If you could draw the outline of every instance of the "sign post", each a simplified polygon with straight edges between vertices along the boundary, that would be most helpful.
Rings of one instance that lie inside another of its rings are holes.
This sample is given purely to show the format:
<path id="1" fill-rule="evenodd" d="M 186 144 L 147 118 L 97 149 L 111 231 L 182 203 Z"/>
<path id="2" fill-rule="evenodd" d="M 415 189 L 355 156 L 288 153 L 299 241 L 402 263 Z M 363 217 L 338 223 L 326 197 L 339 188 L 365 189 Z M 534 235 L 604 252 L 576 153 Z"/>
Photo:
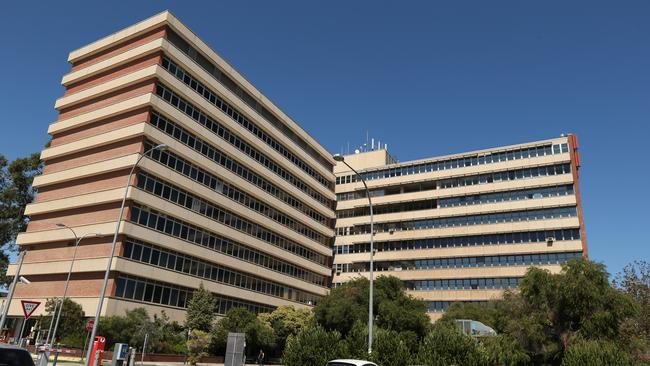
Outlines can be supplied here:
<path id="1" fill-rule="evenodd" d="M 22 342 L 24 329 L 27 322 L 27 321 L 41 303 L 41 302 L 32 301 L 26 300 L 21 300 L 22 307 L 25 317 L 25 319 L 21 327 L 21 329 L 19 335 L 19 343 L 22 347 Z"/>

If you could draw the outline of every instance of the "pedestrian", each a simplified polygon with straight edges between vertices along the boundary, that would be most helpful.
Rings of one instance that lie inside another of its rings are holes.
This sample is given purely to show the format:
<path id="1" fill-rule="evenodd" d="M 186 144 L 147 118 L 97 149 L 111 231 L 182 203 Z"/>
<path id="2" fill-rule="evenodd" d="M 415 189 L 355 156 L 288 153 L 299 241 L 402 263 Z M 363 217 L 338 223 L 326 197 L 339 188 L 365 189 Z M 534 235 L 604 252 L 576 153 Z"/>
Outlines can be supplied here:
<path id="1" fill-rule="evenodd" d="M 258 355 L 257 360 L 259 366 L 263 366 L 263 363 L 265 355 L 262 349 L 260 349 L 260 351 Z"/>

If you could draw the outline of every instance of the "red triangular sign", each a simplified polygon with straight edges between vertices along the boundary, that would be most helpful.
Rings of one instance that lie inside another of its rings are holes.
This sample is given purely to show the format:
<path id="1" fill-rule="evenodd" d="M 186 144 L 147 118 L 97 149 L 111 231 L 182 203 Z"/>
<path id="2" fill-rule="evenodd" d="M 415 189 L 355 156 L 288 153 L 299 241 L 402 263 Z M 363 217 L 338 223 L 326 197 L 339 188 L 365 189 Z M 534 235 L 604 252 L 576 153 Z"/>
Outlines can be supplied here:
<path id="1" fill-rule="evenodd" d="M 25 300 L 21 300 L 23 310 L 26 320 L 33 314 L 36 309 L 41 303 L 42 302 L 31 301 Z"/>

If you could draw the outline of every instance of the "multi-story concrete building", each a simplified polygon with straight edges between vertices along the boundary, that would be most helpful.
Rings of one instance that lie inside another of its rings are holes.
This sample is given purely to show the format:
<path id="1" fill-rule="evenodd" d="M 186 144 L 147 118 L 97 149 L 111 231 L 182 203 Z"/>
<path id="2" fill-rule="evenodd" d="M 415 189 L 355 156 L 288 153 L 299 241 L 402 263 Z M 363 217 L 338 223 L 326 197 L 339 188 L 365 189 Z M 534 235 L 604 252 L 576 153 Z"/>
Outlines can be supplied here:
<path id="1" fill-rule="evenodd" d="M 560 264 L 572 258 L 586 256 L 587 250 L 578 184 L 579 155 L 575 136 L 570 135 L 554 139 L 414 161 L 397 163 L 384 148 L 345 156 L 345 161 L 362 175 L 368 183 L 374 210 L 375 246 L 374 266 L 376 275 L 393 275 L 402 279 L 411 295 L 426 300 L 431 318 L 437 319 L 450 304 L 456 302 L 483 302 L 499 296 L 505 288 L 515 287 L 528 268 L 536 266 L 559 272 Z M 358 276 L 368 276 L 370 259 L 370 220 L 367 196 L 361 181 L 341 162 L 335 168 L 336 179 L 337 213 L 333 286 Z"/>
<path id="2" fill-rule="evenodd" d="M 330 283 L 335 214 L 333 159 L 324 148 L 168 11 L 157 15 L 70 53 L 71 71 L 63 77 L 64 95 L 54 104 L 60 115 L 47 129 L 52 138 L 50 146 L 41 152 L 45 172 L 33 180 L 39 195 L 26 211 L 31 219 L 26 232 L 19 235 L 16 243 L 27 252 L 21 273 L 32 283 L 18 285 L 9 315 L 21 315 L 20 299 L 41 301 L 61 296 L 74 249 L 73 232 L 56 224 L 68 225 L 79 236 L 95 232 L 101 236 L 83 238 L 77 252 L 68 296 L 83 307 L 86 316 L 94 316 L 129 171 L 141 154 L 162 143 L 168 148 L 151 152 L 140 162 L 131 180 L 102 315 L 123 314 L 125 309 L 145 306 L 152 314 L 164 310 L 172 319 L 183 320 L 188 297 L 201 283 L 214 294 L 221 315 L 233 306 L 244 306 L 256 312 L 266 312 L 280 305 L 311 306 L 327 293 Z M 15 273 L 15 264 L 8 273 Z"/>

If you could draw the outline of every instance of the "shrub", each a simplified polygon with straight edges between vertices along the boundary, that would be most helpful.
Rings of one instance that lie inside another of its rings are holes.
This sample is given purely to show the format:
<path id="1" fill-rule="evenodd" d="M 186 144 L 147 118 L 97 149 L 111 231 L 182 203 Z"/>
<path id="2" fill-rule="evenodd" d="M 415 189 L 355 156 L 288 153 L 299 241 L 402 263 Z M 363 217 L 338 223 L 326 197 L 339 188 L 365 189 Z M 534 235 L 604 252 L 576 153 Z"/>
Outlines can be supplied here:
<path id="1" fill-rule="evenodd" d="M 436 323 L 431 329 L 425 337 L 420 346 L 416 361 L 420 364 L 431 366 L 462 365 L 468 366 L 479 365 L 485 365 L 487 361 L 481 346 L 475 339 L 464 333 L 454 325 L 443 323 Z"/>
<path id="2" fill-rule="evenodd" d="M 191 365 L 195 365 L 199 362 L 201 358 L 207 355 L 206 350 L 210 342 L 210 334 L 200 330 L 193 330 L 190 335 L 187 341 L 188 361 Z"/>
<path id="3" fill-rule="evenodd" d="M 345 342 L 342 342 L 341 334 L 337 331 L 328 332 L 321 326 L 316 325 L 305 328 L 295 336 L 289 336 L 283 356 L 283 364 L 287 366 L 299 366 L 312 365 L 319 366 L 324 365 L 329 361 L 333 359 L 345 357 L 347 353 Z"/>
<path id="4" fill-rule="evenodd" d="M 412 358 L 409 348 L 406 343 L 406 340 L 401 337 L 399 333 L 395 331 L 390 331 L 379 329 L 373 341 L 373 351 L 370 358 L 374 362 L 382 366 L 404 366 L 408 365 Z"/>
<path id="5" fill-rule="evenodd" d="M 587 366 L 591 365 L 606 366 L 631 366 L 635 364 L 626 353 L 617 347 L 614 343 L 605 341 L 583 340 L 580 340 L 570 345 L 565 353 L 561 366 Z"/>

